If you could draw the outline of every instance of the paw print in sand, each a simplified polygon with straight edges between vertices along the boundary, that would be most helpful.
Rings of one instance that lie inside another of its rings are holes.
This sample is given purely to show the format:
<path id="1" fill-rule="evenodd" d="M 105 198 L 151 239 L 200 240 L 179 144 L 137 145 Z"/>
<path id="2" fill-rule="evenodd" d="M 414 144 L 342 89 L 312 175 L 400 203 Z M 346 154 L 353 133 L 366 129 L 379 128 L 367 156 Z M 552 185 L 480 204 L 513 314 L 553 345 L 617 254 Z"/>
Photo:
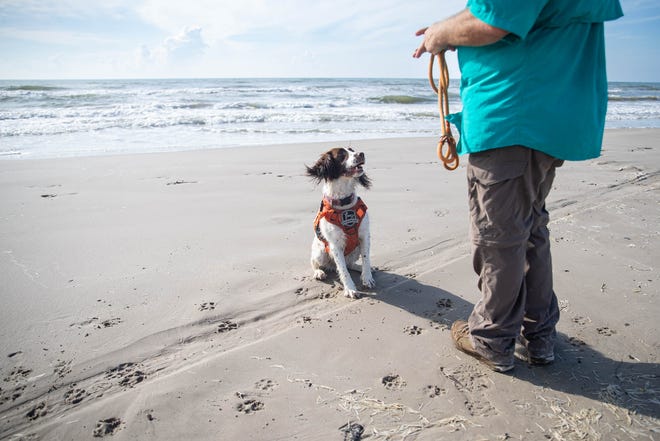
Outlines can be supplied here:
<path id="1" fill-rule="evenodd" d="M 395 375 L 388 375 L 383 377 L 381 381 L 385 388 L 389 390 L 401 389 L 406 386 L 406 382 L 398 375 L 394 374 Z"/>
<path id="2" fill-rule="evenodd" d="M 405 333 L 411 335 L 420 335 L 422 332 L 422 328 L 419 327 L 415 325 L 411 325 L 413 326 L 407 326 L 404 330 Z"/>

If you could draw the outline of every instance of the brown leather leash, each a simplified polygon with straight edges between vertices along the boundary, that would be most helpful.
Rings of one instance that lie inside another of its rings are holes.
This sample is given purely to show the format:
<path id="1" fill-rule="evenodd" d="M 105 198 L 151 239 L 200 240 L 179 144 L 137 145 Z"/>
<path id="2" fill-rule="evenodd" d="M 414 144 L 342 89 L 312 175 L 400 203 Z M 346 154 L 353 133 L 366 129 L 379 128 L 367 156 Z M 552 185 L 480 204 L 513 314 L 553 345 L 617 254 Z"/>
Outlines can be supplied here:
<path id="1" fill-rule="evenodd" d="M 459 158 L 456 149 L 456 142 L 451 132 L 451 127 L 449 122 L 445 118 L 449 113 L 448 97 L 449 79 L 448 69 L 445 59 L 445 51 L 441 51 L 437 57 L 440 71 L 439 76 L 439 84 L 436 86 L 433 74 L 433 69 L 435 56 L 431 54 L 428 74 L 431 87 L 438 96 L 438 105 L 440 113 L 442 129 L 442 135 L 437 146 L 437 153 L 444 166 L 448 170 L 455 170 L 459 164 Z"/>

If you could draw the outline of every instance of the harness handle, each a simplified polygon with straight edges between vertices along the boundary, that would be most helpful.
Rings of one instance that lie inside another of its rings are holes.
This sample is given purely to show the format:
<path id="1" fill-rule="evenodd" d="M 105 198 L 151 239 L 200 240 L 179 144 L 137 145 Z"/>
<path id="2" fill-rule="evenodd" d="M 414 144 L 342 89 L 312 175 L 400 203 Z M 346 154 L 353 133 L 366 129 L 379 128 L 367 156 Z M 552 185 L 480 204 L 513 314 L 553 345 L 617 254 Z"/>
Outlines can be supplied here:
<path id="1" fill-rule="evenodd" d="M 433 70 L 435 55 L 431 54 L 428 73 L 428 76 L 431 87 L 438 96 L 438 104 L 441 120 L 442 135 L 437 146 L 437 153 L 444 166 L 448 170 L 455 170 L 459 164 L 459 158 L 456 149 L 456 142 L 451 132 L 451 125 L 445 118 L 449 113 L 448 95 L 449 81 L 449 75 L 447 65 L 445 59 L 445 51 L 441 51 L 438 55 L 439 77 L 439 84 L 436 86 L 433 74 Z"/>

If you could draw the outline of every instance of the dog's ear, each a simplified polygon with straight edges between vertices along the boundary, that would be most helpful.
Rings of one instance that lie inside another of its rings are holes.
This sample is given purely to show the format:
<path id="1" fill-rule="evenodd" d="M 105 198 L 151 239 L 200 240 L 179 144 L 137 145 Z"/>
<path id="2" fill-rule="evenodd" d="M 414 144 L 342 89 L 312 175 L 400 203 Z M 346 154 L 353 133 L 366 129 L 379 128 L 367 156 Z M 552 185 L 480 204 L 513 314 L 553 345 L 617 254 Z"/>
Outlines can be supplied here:
<path id="1" fill-rule="evenodd" d="M 358 179 L 360 184 L 367 189 L 370 189 L 371 187 L 371 181 L 369 177 L 365 174 L 362 174 Z"/>
<path id="2" fill-rule="evenodd" d="M 307 175 L 311 177 L 319 183 L 324 180 L 329 180 L 338 179 L 341 175 L 342 172 L 341 165 L 329 152 L 325 152 L 319 159 L 313 167 L 306 166 Z"/>
<path id="3" fill-rule="evenodd" d="M 315 180 L 317 184 L 322 180 L 322 178 L 319 173 L 316 164 L 314 167 L 310 167 L 306 165 L 305 166 L 307 175 Z"/>

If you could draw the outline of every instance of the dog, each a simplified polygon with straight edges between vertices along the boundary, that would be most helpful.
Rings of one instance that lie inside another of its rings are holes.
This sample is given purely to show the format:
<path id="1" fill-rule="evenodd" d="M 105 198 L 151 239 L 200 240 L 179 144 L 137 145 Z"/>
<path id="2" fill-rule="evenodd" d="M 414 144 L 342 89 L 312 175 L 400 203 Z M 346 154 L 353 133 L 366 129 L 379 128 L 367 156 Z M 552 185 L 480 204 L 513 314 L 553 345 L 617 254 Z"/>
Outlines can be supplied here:
<path id="1" fill-rule="evenodd" d="M 311 249 L 311 264 L 315 279 L 322 280 L 327 277 L 326 271 L 334 265 L 343 286 L 344 296 L 351 298 L 359 298 L 359 293 L 349 273 L 348 268 L 358 270 L 357 260 L 361 258 L 361 283 L 365 288 L 375 288 L 375 281 L 372 274 L 370 258 L 370 231 L 367 207 L 357 194 L 356 189 L 361 186 L 368 190 L 372 185 L 364 170 L 365 158 L 364 152 L 357 152 L 350 148 L 337 147 L 323 153 L 313 167 L 305 166 L 307 175 L 315 180 L 317 185 L 323 182 L 321 206 L 314 222 L 314 237 Z"/>

